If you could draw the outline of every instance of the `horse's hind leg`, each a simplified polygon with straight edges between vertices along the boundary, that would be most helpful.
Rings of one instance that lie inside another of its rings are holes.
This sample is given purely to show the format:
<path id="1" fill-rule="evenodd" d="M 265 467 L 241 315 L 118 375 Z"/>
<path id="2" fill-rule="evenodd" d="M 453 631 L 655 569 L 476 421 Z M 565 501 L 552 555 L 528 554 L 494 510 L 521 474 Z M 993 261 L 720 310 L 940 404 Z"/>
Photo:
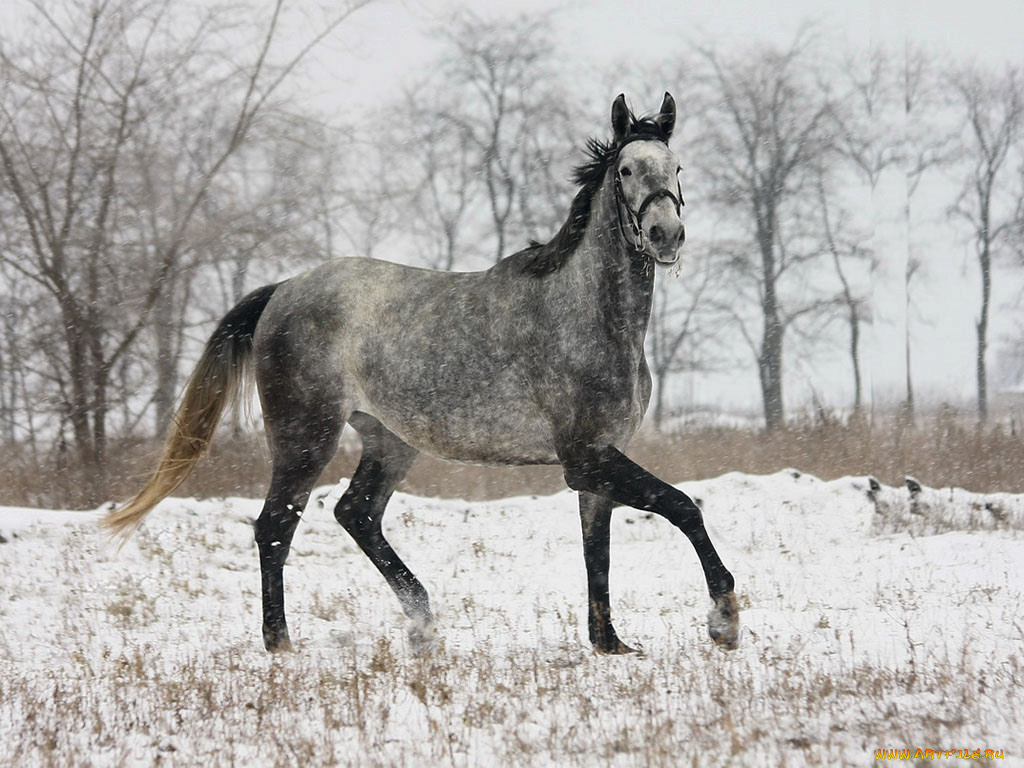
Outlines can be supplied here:
<path id="1" fill-rule="evenodd" d="M 610 523 L 613 505 L 612 499 L 581 491 L 579 498 L 584 554 L 588 585 L 588 620 L 589 638 L 594 649 L 601 653 L 618 654 L 635 652 L 635 650 L 624 644 L 618 637 L 611 621 L 609 587 L 609 567 Z"/>
<path id="2" fill-rule="evenodd" d="M 263 635 L 265 647 L 270 651 L 290 650 L 291 646 L 285 617 L 283 569 L 300 516 L 319 475 L 334 454 L 343 424 L 340 416 L 322 416 L 309 420 L 289 419 L 285 430 L 280 424 L 272 431 L 273 475 L 263 509 L 255 524 L 255 538 L 259 549 L 262 581 Z"/>
<path id="3" fill-rule="evenodd" d="M 395 552 L 382 533 L 382 520 L 386 506 L 396 486 L 406 476 L 418 453 L 370 416 L 359 413 L 354 415 L 351 422 L 362 435 L 363 449 L 361 459 L 347 489 L 335 507 L 335 517 L 384 577 L 397 596 L 406 615 L 414 621 L 409 636 L 416 642 L 425 641 L 432 618 L 427 591 Z"/>

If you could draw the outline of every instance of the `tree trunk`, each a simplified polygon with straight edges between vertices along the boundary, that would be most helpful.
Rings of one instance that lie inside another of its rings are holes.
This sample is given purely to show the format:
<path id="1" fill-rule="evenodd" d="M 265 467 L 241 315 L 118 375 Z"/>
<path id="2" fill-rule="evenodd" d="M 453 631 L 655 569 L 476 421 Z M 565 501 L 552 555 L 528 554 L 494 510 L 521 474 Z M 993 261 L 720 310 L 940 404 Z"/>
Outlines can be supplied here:
<path id="1" fill-rule="evenodd" d="M 985 241 L 979 258 L 982 277 L 982 300 L 980 316 L 976 325 L 977 339 L 976 373 L 977 381 L 977 401 L 979 422 L 983 424 L 987 421 L 988 413 L 987 380 L 986 363 L 988 318 L 991 295 L 991 258 L 989 242 Z"/>
<path id="2" fill-rule="evenodd" d="M 9 446 L 15 443 L 14 421 L 14 410 L 16 399 L 14 387 L 16 379 L 13 367 L 6 358 L 6 349 L 0 348 L 0 417 L 2 432 L 2 444 Z"/>
<path id="3" fill-rule="evenodd" d="M 231 279 L 232 298 L 233 306 L 239 302 L 245 295 L 245 288 L 249 265 L 252 260 L 253 256 L 251 251 L 247 249 L 240 249 L 235 253 L 234 262 L 234 268 L 232 272 Z"/>
<path id="4" fill-rule="evenodd" d="M 73 306 L 73 300 L 63 294 L 60 298 L 68 356 L 68 365 L 69 383 L 71 392 L 67 407 L 67 416 L 72 428 L 75 446 L 81 464 L 88 467 L 93 461 L 93 448 L 89 417 L 91 406 L 87 384 L 90 379 L 87 370 L 83 321 Z"/>
<path id="5" fill-rule="evenodd" d="M 908 422 L 913 420 L 915 409 L 915 399 L 912 379 L 911 358 L 911 344 L 909 330 L 905 335 L 905 351 L 906 395 L 904 405 L 904 412 Z"/>
<path id="6" fill-rule="evenodd" d="M 763 335 L 758 362 L 766 429 L 771 432 L 784 426 L 784 412 L 782 378 L 783 362 L 782 353 L 785 328 L 779 316 L 779 305 L 776 290 L 775 239 L 776 226 L 775 209 L 769 205 L 763 211 L 755 207 L 758 218 L 758 241 L 762 259 L 764 293 L 762 301 L 763 325 Z"/>
<path id="7" fill-rule="evenodd" d="M 905 347 L 905 388 L 904 415 L 908 423 L 912 423 L 914 417 L 915 405 L 911 366 L 912 358 L 910 325 L 911 313 L 911 281 L 915 271 L 912 250 L 912 244 L 911 195 L 912 185 L 908 174 L 905 179 L 904 223 L 906 235 L 906 261 L 904 286 L 905 290 L 905 310 L 904 325 Z"/>
<path id="8" fill-rule="evenodd" d="M 777 320 L 772 324 L 766 326 L 762 344 L 762 349 L 758 362 L 766 429 L 773 431 L 784 426 L 784 414 L 782 376 L 782 360 L 783 340 L 782 327 Z"/>
<path id="9" fill-rule="evenodd" d="M 177 361 L 175 351 L 175 332 L 173 319 L 172 292 L 169 288 L 162 292 L 154 307 L 153 320 L 156 336 L 156 358 L 155 363 L 156 383 L 154 395 L 155 415 L 155 434 L 162 436 L 166 433 L 173 413 L 177 388 Z"/>
<path id="10" fill-rule="evenodd" d="M 862 386 L 859 356 L 859 318 L 856 306 L 851 304 L 850 309 L 850 347 L 851 361 L 853 370 L 854 388 L 854 403 L 853 408 L 854 414 L 859 414 L 862 409 Z"/>
<path id="11" fill-rule="evenodd" d="M 86 469 L 88 476 L 87 486 L 88 494 L 87 503 L 91 506 L 105 502 L 109 495 L 109 469 L 107 465 L 107 425 L 109 376 L 104 368 L 97 368 L 94 377 L 94 402 L 92 432 L 93 440 L 92 462 Z"/>

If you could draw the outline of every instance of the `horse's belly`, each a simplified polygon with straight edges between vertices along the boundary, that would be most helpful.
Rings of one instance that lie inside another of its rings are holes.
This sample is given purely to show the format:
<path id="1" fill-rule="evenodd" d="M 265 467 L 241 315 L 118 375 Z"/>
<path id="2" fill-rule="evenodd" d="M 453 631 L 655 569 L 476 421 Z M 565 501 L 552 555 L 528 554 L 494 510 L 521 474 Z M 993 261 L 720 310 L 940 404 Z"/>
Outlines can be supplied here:
<path id="1" fill-rule="evenodd" d="M 357 408 L 374 416 L 405 442 L 421 451 L 446 460 L 496 465 L 549 464 L 557 461 L 550 420 L 546 418 L 520 383 L 520 378 L 508 370 L 496 370 L 486 375 L 467 375 L 466 367 L 444 366 L 465 375 L 445 376 L 440 366 L 418 372 L 363 378 L 360 389 L 362 396 Z M 402 370 L 397 366 L 390 370 Z"/>
<path id="2" fill-rule="evenodd" d="M 402 418 L 384 409 L 373 414 L 405 442 L 421 451 L 446 460 L 498 466 L 540 464 L 556 464 L 558 460 L 548 424 L 538 413 L 521 410 L 510 410 L 500 414 L 491 410 L 483 414 L 476 414 L 470 409 L 452 411 L 439 418 L 424 419 L 414 417 Z"/>

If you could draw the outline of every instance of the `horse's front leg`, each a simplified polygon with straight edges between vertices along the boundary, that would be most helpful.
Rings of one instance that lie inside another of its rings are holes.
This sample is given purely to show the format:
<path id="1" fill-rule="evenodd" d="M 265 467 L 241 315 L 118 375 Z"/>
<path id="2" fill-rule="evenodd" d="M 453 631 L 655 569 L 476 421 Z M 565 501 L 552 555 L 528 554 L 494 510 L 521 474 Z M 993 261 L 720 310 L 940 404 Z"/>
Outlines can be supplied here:
<path id="1" fill-rule="evenodd" d="M 688 496 L 645 470 L 612 446 L 594 447 L 574 447 L 560 453 L 566 481 L 573 490 L 598 495 L 614 502 L 660 515 L 677 527 L 688 537 L 699 558 L 714 605 L 709 614 L 709 634 L 717 644 L 727 649 L 737 648 L 739 635 L 739 615 L 734 593 L 734 578 L 723 564 L 706 531 L 700 509 Z"/>
<path id="2" fill-rule="evenodd" d="M 610 524 L 613 502 L 607 497 L 581 492 L 579 498 L 584 556 L 588 585 L 588 626 L 590 642 L 597 652 L 612 654 L 622 654 L 636 651 L 624 644 L 618 637 L 611 621 L 609 589 L 609 566 Z"/>

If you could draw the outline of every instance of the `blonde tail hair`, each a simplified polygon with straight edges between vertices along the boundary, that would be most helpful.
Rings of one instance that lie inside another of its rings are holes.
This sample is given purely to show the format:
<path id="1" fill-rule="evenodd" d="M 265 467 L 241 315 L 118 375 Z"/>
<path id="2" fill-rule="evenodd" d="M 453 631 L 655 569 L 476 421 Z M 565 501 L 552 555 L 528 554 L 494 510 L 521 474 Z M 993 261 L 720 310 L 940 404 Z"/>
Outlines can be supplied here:
<path id="1" fill-rule="evenodd" d="M 224 317 L 208 341 L 187 385 L 183 399 L 173 418 L 161 459 L 147 483 L 138 494 L 125 504 L 109 512 L 99 523 L 113 537 L 125 541 L 136 531 L 152 508 L 181 485 L 207 449 L 226 405 L 233 401 L 247 375 L 256 325 L 277 285 L 270 285 L 259 289 L 248 295 Z"/>

